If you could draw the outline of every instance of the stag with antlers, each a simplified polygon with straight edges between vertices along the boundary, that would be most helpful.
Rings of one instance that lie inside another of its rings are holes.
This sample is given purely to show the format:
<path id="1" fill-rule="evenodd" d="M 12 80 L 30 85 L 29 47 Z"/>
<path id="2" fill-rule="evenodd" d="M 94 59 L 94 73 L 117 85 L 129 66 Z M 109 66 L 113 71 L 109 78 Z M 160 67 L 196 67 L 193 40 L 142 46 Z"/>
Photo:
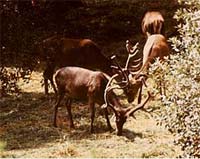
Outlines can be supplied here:
<path id="1" fill-rule="evenodd" d="M 97 71 L 93 71 L 86 69 L 78 67 L 65 67 L 58 70 L 56 74 L 55 79 L 58 90 L 58 97 L 57 102 L 55 106 L 54 119 L 54 126 L 57 126 L 56 122 L 56 118 L 59 105 L 65 94 L 67 95 L 67 104 L 66 104 L 69 117 L 70 121 L 70 127 L 74 129 L 73 119 L 72 121 L 71 105 L 72 99 L 88 100 L 88 103 L 90 107 L 91 115 L 91 127 L 90 131 L 93 132 L 93 125 L 95 113 L 95 103 L 102 105 L 106 102 L 105 106 L 105 114 L 109 130 L 113 129 L 112 128 L 109 120 L 108 115 L 107 107 L 110 107 L 114 111 L 116 118 L 117 135 L 121 135 L 123 126 L 126 121 L 127 117 L 134 114 L 137 110 L 142 109 L 149 99 L 150 95 L 149 93 L 146 100 L 141 104 L 140 104 L 135 108 L 130 107 L 126 108 L 123 108 L 117 96 L 112 89 L 124 89 L 129 86 L 130 82 L 127 72 L 127 68 L 122 69 L 116 61 L 118 70 L 122 73 L 115 74 L 111 77 L 102 72 Z M 117 81 L 117 85 L 111 86 L 111 82 L 119 76 L 122 76 L 121 81 Z M 138 80 L 134 80 L 136 81 L 132 81 L 131 85 L 136 86 L 138 85 Z M 142 83 L 142 81 L 139 82 Z M 128 64 L 128 59 L 127 62 Z"/>
<path id="2" fill-rule="evenodd" d="M 137 71 L 132 71 L 131 67 L 127 68 L 134 77 L 136 79 L 142 76 L 140 75 L 143 74 L 146 76 L 143 80 L 144 81 L 147 79 L 147 75 L 149 66 L 154 62 L 156 58 L 159 58 L 159 60 L 163 61 L 165 57 L 169 56 L 170 52 L 168 44 L 166 39 L 163 35 L 159 34 L 149 35 L 148 37 L 143 50 L 143 57 L 142 64 L 141 68 Z M 126 45 L 127 51 L 130 53 L 133 49 L 136 46 L 132 46 L 130 42 L 128 41 L 127 40 Z M 141 101 L 142 87 L 143 85 L 141 85 L 138 98 L 138 103 L 142 102 Z M 163 89 L 165 93 L 164 83 L 159 83 L 160 90 L 160 94 L 162 94 L 162 89 Z M 143 82 L 143 84 L 146 83 L 144 82 Z M 163 88 L 161 87 L 162 85 L 163 87 Z"/>
<path id="3" fill-rule="evenodd" d="M 57 126 L 56 121 L 57 114 L 58 108 L 62 99 L 63 99 L 65 94 L 67 95 L 67 100 L 66 104 L 70 122 L 70 127 L 74 129 L 74 125 L 72 117 L 71 108 L 72 99 L 87 100 L 90 108 L 91 114 L 91 125 L 90 132 L 94 132 L 93 125 L 95 113 L 95 103 L 102 105 L 106 102 L 106 106 L 105 111 L 105 116 L 107 121 L 108 129 L 111 130 L 112 128 L 108 117 L 107 106 L 109 106 L 114 112 L 116 117 L 116 121 L 117 135 L 121 135 L 123 126 L 126 121 L 127 117 L 133 115 L 137 110 L 142 109 L 149 99 L 150 97 L 150 93 L 145 101 L 141 104 L 134 108 L 133 107 L 123 108 L 117 96 L 112 89 L 120 88 L 121 89 L 123 88 L 119 86 L 110 87 L 110 84 L 113 79 L 119 75 L 117 74 L 111 77 L 101 72 L 97 71 L 93 71 L 86 69 L 78 67 L 65 67 L 58 70 L 55 77 L 56 83 L 58 90 L 58 97 L 57 102 L 55 106 L 54 119 L 54 126 Z M 121 82 L 124 83 L 124 81 Z"/>

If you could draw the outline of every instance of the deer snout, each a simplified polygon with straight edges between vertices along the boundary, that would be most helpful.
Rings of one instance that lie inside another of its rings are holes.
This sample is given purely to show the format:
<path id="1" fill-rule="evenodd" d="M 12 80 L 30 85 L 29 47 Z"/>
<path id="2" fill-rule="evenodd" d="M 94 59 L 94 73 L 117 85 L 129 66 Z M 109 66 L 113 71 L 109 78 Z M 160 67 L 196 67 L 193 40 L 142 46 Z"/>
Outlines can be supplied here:
<path id="1" fill-rule="evenodd" d="M 126 121 L 127 117 L 125 116 L 121 116 L 120 118 L 116 119 L 117 135 L 120 136 L 121 136 L 123 131 L 123 126 Z"/>

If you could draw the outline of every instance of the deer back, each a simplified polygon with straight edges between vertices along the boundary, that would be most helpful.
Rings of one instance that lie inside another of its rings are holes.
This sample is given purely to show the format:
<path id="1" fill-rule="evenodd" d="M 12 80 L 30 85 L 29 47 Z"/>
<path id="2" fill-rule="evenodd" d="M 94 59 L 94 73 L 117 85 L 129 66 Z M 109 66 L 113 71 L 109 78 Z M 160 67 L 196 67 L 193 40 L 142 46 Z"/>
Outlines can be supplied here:
<path id="1" fill-rule="evenodd" d="M 52 37 L 42 41 L 40 45 L 40 53 L 39 53 L 41 57 L 46 57 L 42 59 L 48 60 L 56 66 L 58 67 L 71 66 L 76 66 L 91 69 L 98 69 L 104 72 L 111 74 L 112 71 L 110 67 L 112 63 L 111 60 L 106 57 L 102 54 L 101 50 L 98 45 L 91 40 L 89 39 L 71 39 L 56 35 Z"/>
<path id="2" fill-rule="evenodd" d="M 142 32 L 146 35 L 148 36 L 154 34 L 163 34 L 164 36 L 164 19 L 160 12 L 154 11 L 148 11 L 150 12 L 146 12 L 142 21 Z"/>
<path id="3" fill-rule="evenodd" d="M 104 73 L 97 71 L 93 71 L 86 69 L 78 67 L 65 67 L 58 70 L 57 71 L 55 77 L 56 84 L 58 88 L 59 91 L 63 91 L 63 93 L 66 93 L 70 98 L 83 100 L 87 100 L 88 98 L 89 97 L 93 99 L 93 101 L 98 103 L 102 105 L 104 102 L 103 96 L 106 85 L 108 81 L 109 80 L 105 77 Z"/>
<path id="4" fill-rule="evenodd" d="M 168 46 L 166 38 L 163 35 L 159 34 L 155 34 L 150 36 L 149 36 L 145 44 L 143 51 L 143 65 L 148 62 L 152 63 L 156 57 L 158 57 L 162 60 L 164 57 L 169 55 L 169 46 Z"/>

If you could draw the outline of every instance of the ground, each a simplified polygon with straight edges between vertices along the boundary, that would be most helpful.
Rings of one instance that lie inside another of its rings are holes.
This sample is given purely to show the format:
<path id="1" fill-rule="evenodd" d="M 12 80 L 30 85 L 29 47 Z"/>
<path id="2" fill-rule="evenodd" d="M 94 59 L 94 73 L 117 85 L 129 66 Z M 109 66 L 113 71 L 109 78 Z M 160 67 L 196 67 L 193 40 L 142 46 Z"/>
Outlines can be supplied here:
<path id="1" fill-rule="evenodd" d="M 30 83 L 21 82 L 22 94 L 16 97 L 11 96 L 2 98 L 0 100 L 1 109 L 0 124 L 0 139 L 4 148 L 0 152 L 0 157 L 38 157 L 42 158 L 55 157 L 87 157 L 91 158 L 110 157 L 177 157 L 181 152 L 179 147 L 175 146 L 173 142 L 174 136 L 162 126 L 157 125 L 156 121 L 151 114 L 139 110 L 136 114 L 136 119 L 130 117 L 124 126 L 124 131 L 122 136 L 117 136 L 115 131 L 109 133 L 106 129 L 106 124 L 105 120 L 101 114 L 100 107 L 97 108 L 95 123 L 95 133 L 89 133 L 90 123 L 89 110 L 86 103 L 75 102 L 72 109 L 75 126 L 74 130 L 69 129 L 67 116 L 65 107 L 61 107 L 59 110 L 58 124 L 60 128 L 55 128 L 52 123 L 53 107 L 55 101 L 53 92 L 48 99 L 43 93 L 44 89 L 41 85 L 42 74 L 38 72 L 33 72 Z M 153 107 L 153 101 L 148 103 L 147 107 Z M 113 127 L 115 127 L 114 119 L 112 117 L 111 122 Z"/>

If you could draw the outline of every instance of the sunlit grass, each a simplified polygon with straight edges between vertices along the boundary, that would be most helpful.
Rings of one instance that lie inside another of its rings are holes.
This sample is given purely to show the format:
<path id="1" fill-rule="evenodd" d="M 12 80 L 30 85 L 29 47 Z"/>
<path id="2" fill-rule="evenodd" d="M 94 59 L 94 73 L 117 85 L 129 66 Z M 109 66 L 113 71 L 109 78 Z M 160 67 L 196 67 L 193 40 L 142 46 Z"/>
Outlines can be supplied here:
<path id="1" fill-rule="evenodd" d="M 37 72 L 33 72 L 31 80 L 28 84 L 21 82 L 20 85 L 23 93 L 16 97 L 7 97 L 0 100 L 2 113 L 1 120 L 1 133 L 2 143 L 7 143 L 2 145 L 3 152 L 2 157 L 83 157 L 145 157 L 175 157 L 180 151 L 178 147 L 174 146 L 173 141 L 173 136 L 164 128 L 156 125 L 156 122 L 151 115 L 140 111 L 136 113 L 136 119 L 130 118 L 127 121 L 124 126 L 124 131 L 122 136 L 117 136 L 115 131 L 111 133 L 107 131 L 105 119 L 100 110 L 100 107 L 97 106 L 95 121 L 94 125 L 95 131 L 93 135 L 89 132 L 90 124 L 90 114 L 87 103 L 74 102 L 72 106 L 72 110 L 75 127 L 75 130 L 70 130 L 65 106 L 64 105 L 59 109 L 58 122 L 59 128 L 54 128 L 52 124 L 53 120 L 53 107 L 55 102 L 53 92 L 50 96 L 50 98 L 45 97 L 43 92 L 44 90 L 40 82 L 42 78 L 42 74 Z M 148 102 L 147 107 L 153 107 L 153 102 Z M 111 123 L 114 129 L 115 125 L 114 119 L 111 119 Z M 122 99 L 123 104 L 128 104 L 126 100 Z"/>

